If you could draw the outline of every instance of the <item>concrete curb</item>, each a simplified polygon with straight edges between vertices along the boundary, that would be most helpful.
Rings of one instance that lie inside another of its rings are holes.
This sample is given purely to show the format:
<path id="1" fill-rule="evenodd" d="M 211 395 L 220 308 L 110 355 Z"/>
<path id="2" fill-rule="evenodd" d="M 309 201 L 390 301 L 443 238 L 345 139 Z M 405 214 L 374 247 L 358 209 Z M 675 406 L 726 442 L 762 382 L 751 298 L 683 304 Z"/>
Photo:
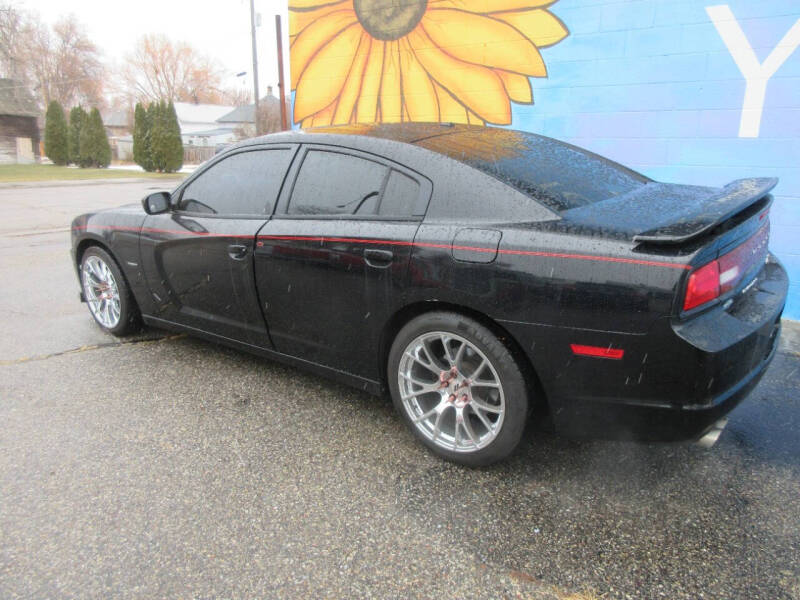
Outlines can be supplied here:
<path id="1" fill-rule="evenodd" d="M 0 183 L 0 189 L 29 188 L 42 188 L 51 187 L 74 186 L 118 184 L 149 183 L 171 185 L 176 184 L 183 180 L 183 177 L 157 178 L 139 177 L 122 178 L 67 180 L 30 181 L 10 182 Z"/>

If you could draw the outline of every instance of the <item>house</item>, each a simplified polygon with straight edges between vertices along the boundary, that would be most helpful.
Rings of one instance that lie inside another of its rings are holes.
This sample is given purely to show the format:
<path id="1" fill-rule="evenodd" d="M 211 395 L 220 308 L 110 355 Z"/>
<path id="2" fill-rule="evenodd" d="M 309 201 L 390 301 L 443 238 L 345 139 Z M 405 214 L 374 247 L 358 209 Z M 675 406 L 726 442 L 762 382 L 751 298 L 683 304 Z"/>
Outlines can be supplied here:
<path id="1" fill-rule="evenodd" d="M 256 135 L 255 118 L 255 103 L 238 107 L 229 113 L 216 120 L 221 127 L 230 127 L 237 133 L 237 139 L 252 137 Z M 281 130 L 280 121 L 280 101 L 273 93 L 273 86 L 268 86 L 266 95 L 260 99 L 260 109 L 263 115 L 262 124 L 265 133 L 272 133 Z M 287 111 L 291 110 L 287 102 Z"/>
<path id="2" fill-rule="evenodd" d="M 112 110 L 107 112 L 103 116 L 103 123 L 109 138 L 114 137 L 122 137 L 131 133 L 133 116 L 129 110 Z"/>
<path id="3" fill-rule="evenodd" d="M 223 126 L 203 131 L 192 132 L 184 134 L 182 132 L 182 137 L 185 145 L 206 146 L 216 146 L 219 144 L 227 144 L 237 140 L 236 134 L 232 128 Z"/>
<path id="4" fill-rule="evenodd" d="M 38 110 L 34 98 L 25 86 L 15 80 L 0 78 L 0 164 L 34 163 L 39 157 L 39 131 L 37 123 Z"/>
<path id="5" fill-rule="evenodd" d="M 221 125 L 216 120 L 234 110 L 232 106 L 208 104 L 200 104 L 177 102 L 174 104 L 183 142 L 185 148 L 196 146 L 213 148 L 217 143 L 226 143 L 235 139 L 233 132 L 234 126 Z M 207 158 L 204 153 L 199 160 Z M 190 158 L 194 163 L 197 159 Z"/>
<path id="6" fill-rule="evenodd" d="M 106 112 L 103 116 L 103 122 L 109 141 L 112 152 L 112 158 L 115 160 L 128 160 L 127 156 L 128 154 L 124 149 L 120 151 L 120 140 L 131 133 L 133 116 L 129 110 L 113 110 Z"/>
<path id="7" fill-rule="evenodd" d="M 226 105 L 204 104 L 200 104 L 181 102 L 175 102 L 174 105 L 180 128 L 182 134 L 212 129 L 218 127 L 217 119 L 231 112 L 235 107 Z"/>
<path id="8" fill-rule="evenodd" d="M 133 139 L 132 135 L 127 135 L 115 139 L 115 144 L 112 144 L 112 150 L 114 153 L 114 159 L 125 162 L 129 161 L 133 161 Z"/>

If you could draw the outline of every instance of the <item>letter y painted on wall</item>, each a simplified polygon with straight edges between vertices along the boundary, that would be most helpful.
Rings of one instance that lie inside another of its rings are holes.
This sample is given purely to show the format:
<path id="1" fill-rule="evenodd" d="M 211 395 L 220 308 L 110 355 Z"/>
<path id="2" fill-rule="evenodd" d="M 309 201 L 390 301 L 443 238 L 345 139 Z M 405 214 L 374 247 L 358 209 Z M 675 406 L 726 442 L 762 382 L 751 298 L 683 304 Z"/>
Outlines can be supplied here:
<path id="1" fill-rule="evenodd" d="M 794 24 L 764 61 L 760 63 L 748 40 L 728 5 L 706 6 L 706 11 L 745 79 L 746 85 L 738 137 L 754 138 L 759 136 L 760 125 L 767 85 L 769 80 L 800 44 L 800 19 Z"/>

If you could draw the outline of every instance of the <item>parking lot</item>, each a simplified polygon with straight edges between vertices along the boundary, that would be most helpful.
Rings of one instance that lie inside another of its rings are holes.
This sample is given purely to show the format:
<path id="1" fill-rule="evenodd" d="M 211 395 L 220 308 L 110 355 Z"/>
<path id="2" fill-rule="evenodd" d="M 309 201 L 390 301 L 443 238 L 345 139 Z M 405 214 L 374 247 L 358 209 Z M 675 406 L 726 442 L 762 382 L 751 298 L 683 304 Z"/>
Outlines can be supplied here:
<path id="1" fill-rule="evenodd" d="M 787 324 L 781 348 L 764 379 L 745 403 L 735 410 L 716 447 L 572 441 L 532 427 L 522 449 L 510 462 L 472 471 L 436 459 L 414 440 L 393 412 L 391 403 L 302 372 L 198 340 L 152 330 L 123 341 L 103 335 L 79 300 L 77 281 L 69 257 L 69 220 L 83 210 L 137 201 L 161 182 L 0 188 L 0 332 L 0 598 L 57 597 L 180 598 L 568 598 L 581 592 L 586 597 L 800 599 L 800 326 Z"/>

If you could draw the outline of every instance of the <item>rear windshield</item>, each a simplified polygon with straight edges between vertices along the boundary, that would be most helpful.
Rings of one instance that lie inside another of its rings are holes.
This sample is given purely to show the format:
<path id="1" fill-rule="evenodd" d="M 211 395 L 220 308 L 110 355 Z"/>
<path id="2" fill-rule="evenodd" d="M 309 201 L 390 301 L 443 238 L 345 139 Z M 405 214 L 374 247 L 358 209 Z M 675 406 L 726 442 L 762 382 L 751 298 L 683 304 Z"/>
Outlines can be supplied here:
<path id="1" fill-rule="evenodd" d="M 627 193 L 647 183 L 649 179 L 616 163 L 576 147 L 548 138 L 523 132 L 493 128 L 476 128 L 468 130 L 462 130 L 417 141 L 417 145 L 448 156 L 490 175 L 560 213 L 567 210 L 598 202 Z"/>

